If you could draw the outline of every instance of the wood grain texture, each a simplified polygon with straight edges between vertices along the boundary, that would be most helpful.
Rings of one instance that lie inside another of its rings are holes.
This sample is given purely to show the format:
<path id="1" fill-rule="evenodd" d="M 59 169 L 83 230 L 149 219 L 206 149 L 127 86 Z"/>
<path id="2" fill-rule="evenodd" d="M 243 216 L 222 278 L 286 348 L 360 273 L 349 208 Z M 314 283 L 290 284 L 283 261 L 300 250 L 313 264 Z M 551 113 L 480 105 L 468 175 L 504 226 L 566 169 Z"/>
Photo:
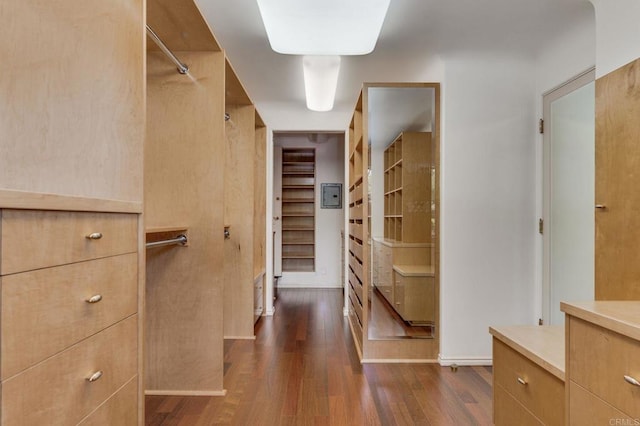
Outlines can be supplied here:
<path id="1" fill-rule="evenodd" d="M 224 107 L 224 55 L 220 52 L 180 52 L 181 58 L 189 62 L 189 76 L 179 75 L 161 52 L 148 52 L 147 139 L 145 149 L 145 227 L 152 228 L 186 226 L 189 230 L 189 247 L 169 246 L 146 250 L 146 390 L 187 391 L 222 391 L 222 346 L 223 250 L 223 217 Z"/>
<path id="2" fill-rule="evenodd" d="M 564 399 L 565 393 L 564 382 L 497 339 L 493 339 L 494 389 L 499 386 L 520 403 L 544 424 L 551 425 L 559 425 L 563 424 L 565 413 L 565 403 Z M 524 380 L 525 384 L 520 383 L 519 380 Z"/>
<path id="3" fill-rule="evenodd" d="M 137 312 L 138 280 L 137 253 L 124 255 L 4 276 L 2 280 L 1 340 L 0 353 L 3 380 L 49 357 L 119 321 Z M 100 294 L 101 300 L 95 303 L 87 303 L 87 299 Z"/>
<path id="4" fill-rule="evenodd" d="M 3 189 L 138 202 L 142 201 L 142 144 L 144 136 L 144 13 L 142 0 L 88 1 L 59 1 L 54 8 L 48 1 L 7 0 L 0 6 L 0 49 L 6 62 L 0 77 L 0 178 Z"/>
<path id="5" fill-rule="evenodd" d="M 11 209 L 36 209 L 47 210 L 70 211 L 108 212 L 127 213 L 142 213 L 142 201 L 129 202 L 123 201 L 81 197 L 73 197 L 61 195 L 9 190 L 0 189 L 0 208 Z"/>
<path id="6" fill-rule="evenodd" d="M 138 401 L 137 388 L 138 375 L 126 384 L 86 418 L 77 425 L 80 426 L 100 426 L 107 425 L 130 426 L 135 426 L 139 424 L 137 420 L 137 405 Z"/>
<path id="7" fill-rule="evenodd" d="M 595 425 L 607 425 L 611 424 L 616 425 L 635 425 L 634 419 L 626 415 L 601 399 L 597 397 L 572 381 L 569 381 L 569 392 L 570 397 L 569 402 L 570 418 L 567 424 L 577 426 L 590 424 Z"/>
<path id="8" fill-rule="evenodd" d="M 67 350 L 45 361 L 22 373 L 2 382 L 2 424 L 20 424 L 31 425 L 54 424 L 76 424 L 137 374 L 137 316 L 134 315 L 99 333 L 73 346 Z M 102 377 L 93 383 L 88 383 L 87 378 L 97 371 L 103 371 Z"/>
<path id="9" fill-rule="evenodd" d="M 640 196 L 637 189 L 640 185 L 640 152 L 638 145 L 640 134 L 640 58 L 596 80 L 596 108 L 595 159 L 596 180 L 595 187 L 595 203 L 605 205 L 606 209 L 596 209 L 595 243 L 595 300 L 640 300 Z"/>
<path id="10" fill-rule="evenodd" d="M 23 210 L 7 210 L 2 211 L 2 235 L 0 252 L 1 256 L 0 274 L 4 275 L 120 254 L 137 252 L 138 248 L 137 233 L 138 215 L 131 214 Z M 93 233 L 103 234 L 99 239 L 88 239 L 87 236 Z"/>
<path id="11" fill-rule="evenodd" d="M 566 314 L 586 321 L 631 338 L 640 341 L 640 301 L 591 301 L 587 302 L 575 302 L 571 303 L 561 302 L 561 310 Z"/>
<path id="12" fill-rule="evenodd" d="M 225 386 L 229 393 L 224 397 L 146 397 L 147 425 L 205 425 L 220 424 L 243 425 L 391 425 L 430 424 L 491 425 L 491 369 L 487 367 L 460 367 L 456 374 L 447 368 L 431 364 L 360 364 L 347 322 L 342 313 L 343 293 L 341 289 L 279 289 L 275 317 L 263 317 L 258 323 L 256 341 L 238 340 L 225 342 Z"/>
<path id="13" fill-rule="evenodd" d="M 490 332 L 492 336 L 563 381 L 565 380 L 565 331 L 563 326 L 533 326 L 522 325 L 518 326 L 510 326 L 490 327 Z"/>
<path id="14" fill-rule="evenodd" d="M 255 132 L 254 174 L 254 222 L 253 226 L 254 236 L 254 265 L 253 272 L 254 276 L 264 271 L 266 267 L 266 186 L 267 186 L 266 163 L 267 130 L 256 110 L 255 125 L 256 123 Z"/>
<path id="15" fill-rule="evenodd" d="M 254 199 L 255 171 L 253 166 L 256 148 L 255 137 L 255 108 L 251 105 L 237 105 L 227 103 L 225 107 L 230 119 L 225 123 L 224 192 L 224 224 L 230 227 L 230 238 L 224 240 L 224 337 L 254 337 L 253 323 L 254 287 Z"/>
<path id="16" fill-rule="evenodd" d="M 569 379 L 634 419 L 640 417 L 640 387 L 625 383 L 624 376 L 628 375 L 640 381 L 640 342 L 574 317 L 569 317 L 570 338 L 567 355 L 571 375 Z"/>
<path id="17" fill-rule="evenodd" d="M 158 35 L 174 54 L 178 51 L 211 51 L 218 52 L 222 50 L 196 4 L 193 0 L 146 0 L 147 6 L 147 23 Z M 147 49 L 156 51 L 159 49 L 152 40 L 147 40 Z M 177 56 L 184 62 L 191 67 L 187 60 L 183 60 L 183 56 Z"/>
<path id="18" fill-rule="evenodd" d="M 544 424 L 503 388 L 500 386 L 494 386 L 494 421 L 495 426 L 543 426 Z"/>

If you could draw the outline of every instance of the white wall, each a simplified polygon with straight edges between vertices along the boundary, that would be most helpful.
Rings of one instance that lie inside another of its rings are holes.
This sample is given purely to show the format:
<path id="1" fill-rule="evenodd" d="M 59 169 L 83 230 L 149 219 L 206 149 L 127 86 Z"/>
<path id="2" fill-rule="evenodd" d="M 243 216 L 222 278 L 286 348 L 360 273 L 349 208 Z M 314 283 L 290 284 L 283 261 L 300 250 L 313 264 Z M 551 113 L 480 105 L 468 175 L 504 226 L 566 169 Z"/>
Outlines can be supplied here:
<path id="1" fill-rule="evenodd" d="M 327 142 L 319 143 L 312 143 L 305 135 L 288 135 L 284 136 L 276 134 L 274 138 L 274 144 L 286 147 L 311 147 L 316 149 L 316 217 L 315 232 L 316 244 L 315 251 L 316 272 L 283 272 L 282 276 L 277 285 L 282 288 L 293 287 L 312 287 L 321 288 L 342 287 L 341 248 L 340 232 L 344 227 L 345 204 L 344 167 L 344 135 L 332 135 Z M 321 209 L 321 183 L 343 183 L 343 209 Z"/>
<path id="2" fill-rule="evenodd" d="M 597 59 L 596 72 L 596 78 L 603 76 L 628 63 L 640 57 L 640 0 L 591 0 L 596 10 L 596 55 Z"/>
<path id="3" fill-rule="evenodd" d="M 441 363 L 487 363 L 491 358 L 491 342 L 488 330 L 489 325 L 530 323 L 533 316 L 535 240 L 535 105 L 532 95 L 535 89 L 534 63 L 530 60 L 512 53 L 473 51 L 444 56 L 445 72 L 441 169 L 441 332 Z"/>

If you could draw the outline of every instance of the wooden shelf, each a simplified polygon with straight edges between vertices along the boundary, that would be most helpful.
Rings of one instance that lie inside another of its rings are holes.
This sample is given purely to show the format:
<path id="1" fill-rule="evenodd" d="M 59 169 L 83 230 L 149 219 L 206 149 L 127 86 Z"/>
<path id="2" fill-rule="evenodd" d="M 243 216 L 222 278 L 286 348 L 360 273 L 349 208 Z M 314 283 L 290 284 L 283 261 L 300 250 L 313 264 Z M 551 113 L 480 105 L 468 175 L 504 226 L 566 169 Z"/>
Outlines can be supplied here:
<path id="1" fill-rule="evenodd" d="M 315 268 L 315 150 L 307 148 L 283 148 L 282 153 L 282 228 L 283 232 L 282 247 L 282 272 L 291 272 L 295 271 L 312 272 Z"/>

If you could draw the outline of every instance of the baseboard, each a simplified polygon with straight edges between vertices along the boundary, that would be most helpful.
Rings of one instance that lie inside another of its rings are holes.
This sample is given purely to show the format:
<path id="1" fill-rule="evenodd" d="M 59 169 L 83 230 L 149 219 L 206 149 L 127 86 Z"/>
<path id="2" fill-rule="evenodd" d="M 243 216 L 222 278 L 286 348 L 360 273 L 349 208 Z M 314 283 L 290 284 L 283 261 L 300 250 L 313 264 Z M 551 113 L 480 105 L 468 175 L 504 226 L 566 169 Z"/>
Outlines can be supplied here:
<path id="1" fill-rule="evenodd" d="M 273 309 L 266 309 L 264 315 L 262 316 L 273 316 L 275 313 L 275 307 L 271 308 Z"/>
<path id="2" fill-rule="evenodd" d="M 439 356 L 438 361 L 441 366 L 450 366 L 454 365 L 461 366 L 492 366 L 492 358 L 480 357 L 445 357 Z"/>
<path id="3" fill-rule="evenodd" d="M 228 393 L 225 389 L 218 391 L 194 391 L 172 390 L 145 390 L 145 395 L 152 396 L 224 396 Z"/>
<path id="4" fill-rule="evenodd" d="M 255 335 L 253 336 L 223 336 L 223 339 L 228 340 L 256 340 L 256 336 Z"/>
<path id="5" fill-rule="evenodd" d="M 418 363 L 422 363 L 435 364 L 439 361 L 435 359 L 362 359 L 361 363 Z"/>
<path id="6" fill-rule="evenodd" d="M 296 285 L 284 283 L 278 283 L 278 289 L 341 289 L 344 287 L 340 285 L 324 285 L 302 284 L 298 284 Z"/>
<path id="7" fill-rule="evenodd" d="M 346 317 L 348 317 L 349 313 L 349 311 L 347 307 L 344 307 L 343 310 L 343 315 Z"/>

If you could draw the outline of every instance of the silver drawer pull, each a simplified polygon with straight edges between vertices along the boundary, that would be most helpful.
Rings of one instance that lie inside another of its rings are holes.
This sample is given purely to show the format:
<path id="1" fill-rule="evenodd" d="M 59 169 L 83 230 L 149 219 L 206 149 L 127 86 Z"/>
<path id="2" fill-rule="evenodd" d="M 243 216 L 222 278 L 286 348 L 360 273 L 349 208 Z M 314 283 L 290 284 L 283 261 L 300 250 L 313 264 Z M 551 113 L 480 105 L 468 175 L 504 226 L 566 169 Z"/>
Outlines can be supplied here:
<path id="1" fill-rule="evenodd" d="M 595 207 L 596 209 L 605 210 L 607 209 L 606 205 L 600 204 L 596 204 Z"/>
<path id="2" fill-rule="evenodd" d="M 627 375 L 624 375 L 624 380 L 628 383 L 635 386 L 639 386 L 640 388 L 640 381 L 639 381 L 632 377 Z"/>
<path id="3" fill-rule="evenodd" d="M 518 383 L 525 386 L 528 384 L 527 381 L 519 377 L 518 376 L 517 381 Z"/>
<path id="4" fill-rule="evenodd" d="M 87 377 L 87 381 L 91 382 L 91 383 L 96 381 L 100 379 L 102 377 L 103 373 L 102 371 L 98 371 L 94 373 L 88 378 Z"/>
<path id="5" fill-rule="evenodd" d="M 98 240 L 102 238 L 103 236 L 103 234 L 99 232 L 94 232 L 96 233 L 92 233 L 86 236 L 87 239 L 94 240 Z"/>
<path id="6" fill-rule="evenodd" d="M 96 294 L 96 295 L 89 297 L 91 298 L 86 299 L 86 302 L 92 304 L 100 302 L 102 300 L 102 296 L 100 294 Z"/>

